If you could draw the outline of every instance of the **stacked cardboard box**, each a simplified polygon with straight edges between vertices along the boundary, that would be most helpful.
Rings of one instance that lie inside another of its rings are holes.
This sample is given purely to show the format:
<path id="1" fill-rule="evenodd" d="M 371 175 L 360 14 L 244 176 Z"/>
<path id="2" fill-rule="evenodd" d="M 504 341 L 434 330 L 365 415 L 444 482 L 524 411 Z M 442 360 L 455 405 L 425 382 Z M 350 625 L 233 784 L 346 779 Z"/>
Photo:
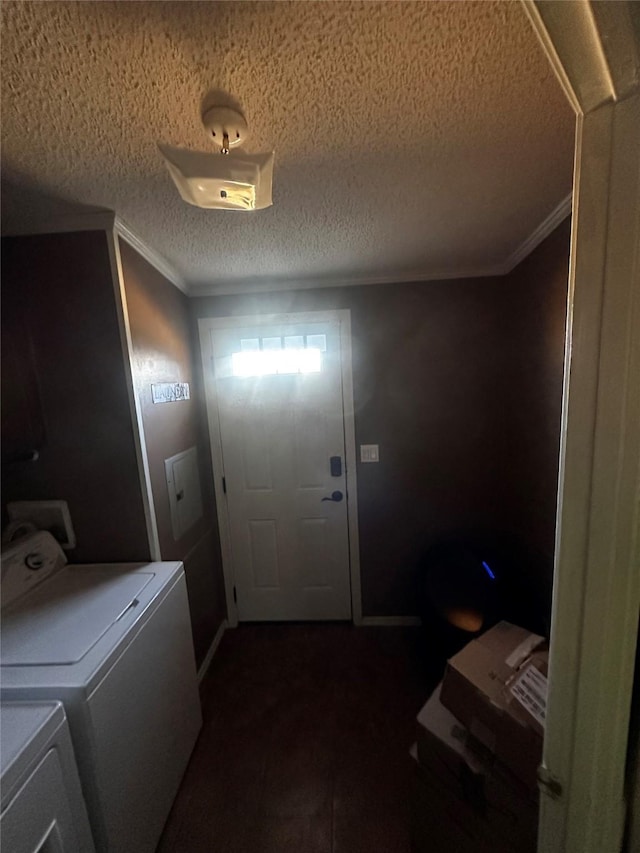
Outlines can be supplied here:
<path id="1" fill-rule="evenodd" d="M 418 736 L 412 754 L 416 768 L 413 804 L 413 832 L 415 849 L 421 853 L 490 853 L 535 853 L 538 810 L 536 772 L 541 759 L 545 704 L 547 655 L 543 639 L 509 623 L 503 622 L 469 645 L 449 661 L 443 682 L 418 715 Z"/>

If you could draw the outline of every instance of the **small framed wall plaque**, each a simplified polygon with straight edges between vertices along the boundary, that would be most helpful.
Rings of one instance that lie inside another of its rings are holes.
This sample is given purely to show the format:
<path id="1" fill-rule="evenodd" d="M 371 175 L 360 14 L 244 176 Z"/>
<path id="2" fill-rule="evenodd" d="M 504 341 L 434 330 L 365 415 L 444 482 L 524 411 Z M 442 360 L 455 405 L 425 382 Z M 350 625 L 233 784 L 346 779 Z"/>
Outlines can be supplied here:
<path id="1" fill-rule="evenodd" d="M 153 403 L 163 403 L 176 402 L 190 399 L 189 383 L 160 383 L 151 385 Z"/>

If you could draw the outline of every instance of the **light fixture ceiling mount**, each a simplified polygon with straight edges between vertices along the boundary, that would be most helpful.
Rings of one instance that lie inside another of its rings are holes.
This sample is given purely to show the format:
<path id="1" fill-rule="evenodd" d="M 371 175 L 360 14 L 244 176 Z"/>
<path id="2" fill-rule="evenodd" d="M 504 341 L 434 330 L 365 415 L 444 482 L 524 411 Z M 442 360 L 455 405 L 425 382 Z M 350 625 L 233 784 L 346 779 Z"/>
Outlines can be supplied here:
<path id="1" fill-rule="evenodd" d="M 202 122 L 207 132 L 215 143 L 220 145 L 224 151 L 244 144 L 250 136 L 246 120 L 242 114 L 233 108 L 222 106 L 213 106 L 202 115 Z M 226 138 L 228 144 L 224 144 Z"/>

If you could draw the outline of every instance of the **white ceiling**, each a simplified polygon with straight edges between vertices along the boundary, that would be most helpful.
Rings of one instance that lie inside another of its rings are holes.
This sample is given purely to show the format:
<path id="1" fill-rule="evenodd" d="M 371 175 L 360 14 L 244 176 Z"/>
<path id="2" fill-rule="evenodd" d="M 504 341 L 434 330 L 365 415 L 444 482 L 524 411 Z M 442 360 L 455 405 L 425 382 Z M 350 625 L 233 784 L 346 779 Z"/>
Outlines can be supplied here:
<path id="1" fill-rule="evenodd" d="M 172 2 L 2 3 L 2 107 L 3 231 L 19 231 L 55 209 L 71 210 L 77 205 L 113 209 L 146 242 L 168 260 L 193 288 L 212 285 L 224 289 L 305 282 L 401 280 L 482 273 L 502 266 L 564 199 L 571 188 L 574 118 L 519 2 L 382 2 Z M 273 208 L 249 213 L 200 210 L 182 203 L 157 150 L 157 142 L 214 151 L 199 121 L 203 97 L 214 88 L 230 94 L 241 104 L 253 133 L 246 150 L 276 150 Z"/>

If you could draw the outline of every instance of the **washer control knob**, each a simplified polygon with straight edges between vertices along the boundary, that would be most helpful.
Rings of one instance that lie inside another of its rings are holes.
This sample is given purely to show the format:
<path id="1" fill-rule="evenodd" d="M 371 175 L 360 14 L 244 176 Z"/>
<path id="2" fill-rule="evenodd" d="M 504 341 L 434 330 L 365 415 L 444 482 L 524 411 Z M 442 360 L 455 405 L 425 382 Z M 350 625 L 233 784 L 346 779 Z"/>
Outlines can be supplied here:
<path id="1" fill-rule="evenodd" d="M 44 566 L 46 561 L 45 558 L 41 552 L 30 552 L 25 558 L 25 565 L 30 569 L 35 571 L 40 569 Z"/>

